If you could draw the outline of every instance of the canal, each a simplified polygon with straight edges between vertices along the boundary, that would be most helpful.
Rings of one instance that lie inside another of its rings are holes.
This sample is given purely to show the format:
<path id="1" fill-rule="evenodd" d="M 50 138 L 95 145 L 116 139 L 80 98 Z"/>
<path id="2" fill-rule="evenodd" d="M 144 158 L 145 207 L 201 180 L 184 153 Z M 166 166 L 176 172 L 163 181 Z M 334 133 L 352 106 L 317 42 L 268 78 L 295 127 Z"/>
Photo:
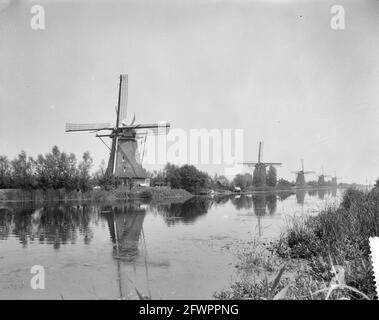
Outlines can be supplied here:
<path id="1" fill-rule="evenodd" d="M 250 195 L 239 195 L 213 198 L 195 197 L 185 202 L 148 203 L 141 201 L 100 204 L 68 202 L 64 203 L 0 202 L 0 299 L 138 299 L 136 288 L 143 295 L 156 299 L 211 299 L 214 292 L 229 286 L 235 274 L 236 252 L 239 246 L 255 239 L 271 241 L 277 238 L 292 218 L 299 216 L 314 215 L 327 206 L 338 204 L 341 191 L 325 189 L 288 193 Z M 32 278 L 31 269 L 34 265 L 42 266 L 45 271 L 45 290 L 32 290 L 30 283 Z"/>

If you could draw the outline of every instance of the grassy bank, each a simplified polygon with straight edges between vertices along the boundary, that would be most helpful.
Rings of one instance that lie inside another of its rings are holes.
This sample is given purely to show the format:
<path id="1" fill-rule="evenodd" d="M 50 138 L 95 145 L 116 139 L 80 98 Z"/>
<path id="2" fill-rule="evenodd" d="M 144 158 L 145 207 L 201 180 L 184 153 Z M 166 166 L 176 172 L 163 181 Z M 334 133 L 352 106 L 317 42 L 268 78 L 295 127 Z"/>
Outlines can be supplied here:
<path id="1" fill-rule="evenodd" d="M 316 216 L 311 216 L 294 220 L 283 233 L 279 241 L 261 246 L 253 245 L 247 246 L 239 257 L 239 280 L 233 283 L 231 287 L 215 294 L 216 299 L 271 299 L 275 298 L 286 299 L 375 299 L 375 292 L 369 250 L 369 237 L 379 235 L 379 187 L 368 192 L 364 192 L 352 189 L 346 191 L 339 207 L 326 209 Z"/>
<path id="2" fill-rule="evenodd" d="M 42 201 L 54 201 L 89 200 L 97 202 L 106 202 L 118 200 L 122 200 L 143 199 L 157 201 L 181 199 L 179 200 L 186 200 L 192 197 L 192 194 L 182 189 L 173 189 L 166 187 L 136 187 L 131 190 L 124 188 L 120 188 L 109 190 L 91 190 L 86 192 L 76 191 L 67 191 L 63 189 L 53 190 L 32 190 L 10 189 L 0 189 L 0 201 L 33 201 L 37 202 Z"/>
<path id="3" fill-rule="evenodd" d="M 172 189 L 168 187 L 135 187 L 130 190 L 127 188 L 119 188 L 112 190 L 107 191 L 103 190 L 94 190 L 91 196 L 93 201 L 111 201 L 125 199 L 133 200 L 134 199 L 149 199 L 153 201 L 157 201 L 172 200 L 178 199 L 185 200 L 191 198 L 193 195 L 186 191 L 182 189 Z"/>

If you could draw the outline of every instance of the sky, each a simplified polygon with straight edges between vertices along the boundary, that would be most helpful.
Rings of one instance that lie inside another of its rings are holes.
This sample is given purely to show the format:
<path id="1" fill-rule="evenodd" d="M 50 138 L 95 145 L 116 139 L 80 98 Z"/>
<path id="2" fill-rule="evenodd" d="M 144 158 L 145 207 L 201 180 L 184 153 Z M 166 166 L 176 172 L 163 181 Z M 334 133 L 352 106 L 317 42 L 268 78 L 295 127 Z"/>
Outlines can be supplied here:
<path id="1" fill-rule="evenodd" d="M 129 74 L 128 119 L 135 113 L 137 122 L 148 123 L 164 120 L 170 122 L 171 126 L 188 132 L 192 129 L 243 129 L 243 159 L 256 161 L 259 141 L 264 141 L 264 160 L 284 163 L 278 170 L 278 176 L 294 180 L 293 171 L 300 169 L 300 159 L 304 159 L 305 169 L 320 172 L 323 165 L 326 174 L 336 173 L 345 182 L 367 183 L 379 177 L 379 0 L 316 1 L 294 0 L 223 0 L 173 1 L 59 0 L 0 0 L 0 153 L 12 158 L 22 150 L 33 156 L 50 151 L 55 144 L 67 152 L 74 152 L 79 158 L 84 151 L 90 151 L 96 168 L 102 159 L 108 159 L 108 149 L 91 133 L 65 133 L 65 122 L 115 122 L 119 74 Z M 45 30 L 32 30 L 30 23 L 32 16 L 30 9 L 36 3 L 45 8 Z M 345 30 L 332 30 L 330 23 L 333 16 L 330 10 L 337 3 L 345 8 Z M 210 164 L 197 166 L 210 173 L 223 173 L 223 165 Z M 158 169 L 164 165 L 147 165 L 147 170 Z"/>

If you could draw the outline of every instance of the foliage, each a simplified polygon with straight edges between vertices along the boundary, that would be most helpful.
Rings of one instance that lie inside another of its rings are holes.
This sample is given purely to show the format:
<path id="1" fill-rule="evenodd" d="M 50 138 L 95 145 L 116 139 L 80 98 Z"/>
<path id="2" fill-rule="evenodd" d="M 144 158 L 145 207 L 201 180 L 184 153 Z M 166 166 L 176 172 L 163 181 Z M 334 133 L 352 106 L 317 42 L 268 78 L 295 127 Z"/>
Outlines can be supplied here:
<path id="1" fill-rule="evenodd" d="M 280 189 L 291 189 L 294 185 L 294 183 L 288 181 L 288 180 L 282 178 L 280 179 L 279 179 L 277 183 L 277 187 Z"/>
<path id="2" fill-rule="evenodd" d="M 199 170 L 193 165 L 184 165 L 180 167 L 176 165 L 168 163 L 163 170 L 164 171 L 156 172 L 150 175 L 151 179 L 151 184 L 154 186 L 156 183 L 168 185 L 172 188 L 177 189 L 181 188 L 191 193 L 196 194 L 205 189 L 210 188 L 214 186 L 214 182 L 208 174 Z"/>
<path id="3" fill-rule="evenodd" d="M 277 171 L 275 167 L 271 165 L 270 165 L 267 173 L 266 184 L 271 187 L 275 187 L 277 184 Z"/>
<path id="4" fill-rule="evenodd" d="M 264 187 L 266 184 L 266 167 L 263 165 L 256 165 L 253 172 L 253 186 L 256 187 Z"/>
<path id="5" fill-rule="evenodd" d="M 341 265 L 346 271 L 346 285 L 357 289 L 371 298 L 375 295 L 374 285 L 371 274 L 368 238 L 374 236 L 379 236 L 379 189 L 375 188 L 367 193 L 352 189 L 346 191 L 339 208 L 329 208 L 318 215 L 295 221 L 277 245 L 276 250 L 280 255 L 295 258 L 302 258 L 308 260 L 314 276 L 324 281 L 330 281 L 333 276 L 330 272 L 332 265 Z"/>
<path id="6" fill-rule="evenodd" d="M 234 177 L 233 182 L 233 183 L 235 187 L 239 187 L 242 189 L 240 190 L 245 190 L 253 185 L 253 178 L 251 174 L 247 173 L 245 174 L 238 174 Z"/>
<path id="7" fill-rule="evenodd" d="M 87 151 L 84 153 L 82 161 L 77 165 L 76 157 L 73 153 L 69 154 L 60 151 L 58 147 L 54 146 L 50 152 L 44 155 L 41 154 L 35 159 L 28 157 L 25 151 L 21 151 L 19 155 L 10 162 L 5 156 L 0 156 L 0 188 L 41 189 L 61 189 L 72 190 L 79 189 L 85 191 L 92 187 L 92 178 L 90 174 L 90 170 L 92 165 L 92 159 Z"/>

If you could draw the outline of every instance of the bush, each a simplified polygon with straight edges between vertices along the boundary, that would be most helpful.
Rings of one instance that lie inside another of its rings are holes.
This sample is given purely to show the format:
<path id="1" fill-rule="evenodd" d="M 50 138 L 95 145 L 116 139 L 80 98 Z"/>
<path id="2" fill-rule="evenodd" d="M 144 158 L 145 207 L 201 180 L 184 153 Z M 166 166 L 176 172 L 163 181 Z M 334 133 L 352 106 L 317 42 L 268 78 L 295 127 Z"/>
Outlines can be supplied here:
<path id="1" fill-rule="evenodd" d="M 332 276 L 329 271 L 332 265 L 342 265 L 347 271 L 346 278 L 347 284 L 357 289 L 372 298 L 375 296 L 375 289 L 371 272 L 371 265 L 368 239 L 372 236 L 379 236 L 379 190 L 375 188 L 368 193 L 353 189 L 346 190 L 339 208 L 329 208 L 316 216 L 307 217 L 303 220 L 296 220 L 290 227 L 276 248 L 278 254 L 298 258 L 303 258 L 308 260 L 312 269 L 314 276 L 330 282 Z"/>
<path id="2" fill-rule="evenodd" d="M 365 193 L 362 191 L 355 189 L 351 189 L 353 188 L 346 190 L 343 196 L 343 199 L 340 206 L 346 209 L 350 209 L 350 207 L 354 204 L 361 203 L 365 197 Z"/>
<path id="3" fill-rule="evenodd" d="M 152 198 L 152 192 L 149 190 L 144 190 L 140 192 L 139 195 L 142 198 L 148 199 Z"/>

